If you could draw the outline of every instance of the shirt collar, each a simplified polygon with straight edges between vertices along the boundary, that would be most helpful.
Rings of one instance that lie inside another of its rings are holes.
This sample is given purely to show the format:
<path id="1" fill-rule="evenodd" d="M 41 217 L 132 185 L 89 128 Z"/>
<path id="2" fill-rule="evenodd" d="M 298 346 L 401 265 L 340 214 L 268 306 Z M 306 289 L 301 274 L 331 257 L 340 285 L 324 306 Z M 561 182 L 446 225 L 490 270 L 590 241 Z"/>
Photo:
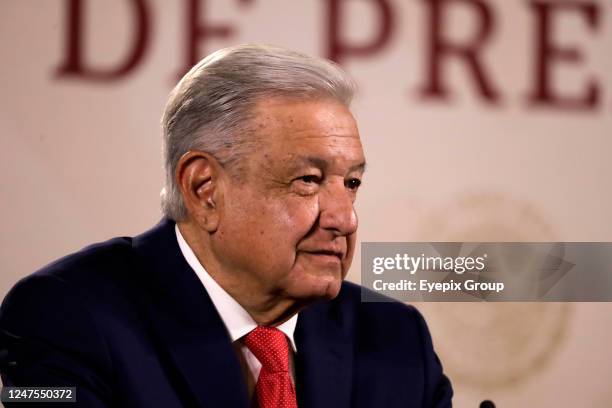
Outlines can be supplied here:
<path id="1" fill-rule="evenodd" d="M 200 280 L 208 293 L 215 307 L 226 327 L 230 335 L 232 343 L 244 336 L 257 327 L 257 324 L 244 308 L 215 281 L 207 272 L 201 264 L 179 230 L 178 225 L 175 225 L 175 230 L 178 243 L 183 256 Z M 284 333 L 290 341 L 293 351 L 297 352 L 294 336 L 295 329 L 297 322 L 297 313 L 289 319 L 276 327 Z"/>

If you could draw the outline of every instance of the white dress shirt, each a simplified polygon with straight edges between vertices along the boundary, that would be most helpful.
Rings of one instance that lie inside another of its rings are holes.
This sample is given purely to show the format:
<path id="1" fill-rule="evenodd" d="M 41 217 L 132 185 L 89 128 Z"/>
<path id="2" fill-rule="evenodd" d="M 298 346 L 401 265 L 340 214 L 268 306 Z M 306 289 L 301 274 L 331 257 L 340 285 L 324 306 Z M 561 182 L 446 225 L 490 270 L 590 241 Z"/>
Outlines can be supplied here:
<path id="1" fill-rule="evenodd" d="M 221 287 L 207 272 L 201 264 L 188 244 L 183 237 L 177 225 L 175 225 L 177 240 L 181 251 L 187 262 L 197 275 L 208 293 L 228 332 L 233 343 L 239 354 L 239 358 L 244 371 L 244 364 L 248 369 L 246 382 L 251 395 L 261 369 L 261 363 L 243 342 L 242 338 L 257 327 L 257 324 L 244 308 Z M 292 352 L 290 356 L 290 362 L 292 369 L 292 379 L 294 379 L 293 356 L 297 351 L 294 339 L 294 334 L 298 315 L 296 314 L 288 320 L 275 327 L 284 333 L 290 341 Z"/>

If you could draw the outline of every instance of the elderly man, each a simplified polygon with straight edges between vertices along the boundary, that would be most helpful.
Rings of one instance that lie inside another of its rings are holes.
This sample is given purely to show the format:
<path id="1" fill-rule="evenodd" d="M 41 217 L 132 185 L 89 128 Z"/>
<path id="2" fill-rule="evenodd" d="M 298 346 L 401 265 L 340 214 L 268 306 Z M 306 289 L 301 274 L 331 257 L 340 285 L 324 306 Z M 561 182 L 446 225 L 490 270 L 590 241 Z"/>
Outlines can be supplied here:
<path id="1" fill-rule="evenodd" d="M 398 303 L 361 303 L 359 286 L 344 281 L 355 250 L 357 223 L 354 204 L 366 164 L 356 124 L 348 108 L 354 85 L 341 69 L 330 62 L 283 49 L 257 45 L 244 45 L 216 51 L 191 69 L 172 92 L 163 119 L 166 184 L 162 196 L 165 218 L 152 230 L 133 238 L 118 238 L 90 247 L 62 259 L 19 282 L 7 296 L 1 310 L 2 379 L 7 386 L 76 386 L 77 406 L 178 407 L 350 407 L 449 407 L 452 394 L 450 384 L 443 374 L 424 321 L 414 308 Z"/>

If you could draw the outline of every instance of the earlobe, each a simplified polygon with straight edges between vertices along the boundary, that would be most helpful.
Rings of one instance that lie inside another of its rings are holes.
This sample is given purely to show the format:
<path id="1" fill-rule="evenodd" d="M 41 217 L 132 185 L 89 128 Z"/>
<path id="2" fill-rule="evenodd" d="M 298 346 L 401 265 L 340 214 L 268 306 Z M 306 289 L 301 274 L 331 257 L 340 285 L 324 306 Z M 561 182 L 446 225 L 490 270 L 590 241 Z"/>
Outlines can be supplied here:
<path id="1" fill-rule="evenodd" d="M 200 227 L 212 233 L 217 229 L 218 223 L 218 207 L 216 201 L 219 195 L 219 178 L 221 169 L 215 158 L 206 152 L 196 151 L 189 151 L 182 156 L 177 166 L 176 173 L 176 180 L 179 186 L 188 214 L 189 218 L 196 222 Z"/>

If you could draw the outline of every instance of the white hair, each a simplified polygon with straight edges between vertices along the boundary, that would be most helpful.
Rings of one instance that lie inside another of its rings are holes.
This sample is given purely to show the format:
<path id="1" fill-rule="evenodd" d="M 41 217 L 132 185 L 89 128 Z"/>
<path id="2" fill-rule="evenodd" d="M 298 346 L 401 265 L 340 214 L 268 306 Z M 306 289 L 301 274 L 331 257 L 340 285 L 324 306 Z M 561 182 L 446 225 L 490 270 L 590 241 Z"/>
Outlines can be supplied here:
<path id="1" fill-rule="evenodd" d="M 272 97 L 321 98 L 332 98 L 349 107 L 356 84 L 338 65 L 325 59 L 313 57 L 283 48 L 257 44 L 245 44 L 219 50 L 209 55 L 193 67 L 179 82 L 171 93 L 162 119 L 164 164 L 166 175 L 165 186 L 161 193 L 163 213 L 169 218 L 178 221 L 183 220 L 187 213 L 175 174 L 179 159 L 189 150 L 201 150 L 210 154 L 229 170 L 238 170 L 241 160 L 257 142 L 247 128 L 254 105 L 260 100 Z"/>

